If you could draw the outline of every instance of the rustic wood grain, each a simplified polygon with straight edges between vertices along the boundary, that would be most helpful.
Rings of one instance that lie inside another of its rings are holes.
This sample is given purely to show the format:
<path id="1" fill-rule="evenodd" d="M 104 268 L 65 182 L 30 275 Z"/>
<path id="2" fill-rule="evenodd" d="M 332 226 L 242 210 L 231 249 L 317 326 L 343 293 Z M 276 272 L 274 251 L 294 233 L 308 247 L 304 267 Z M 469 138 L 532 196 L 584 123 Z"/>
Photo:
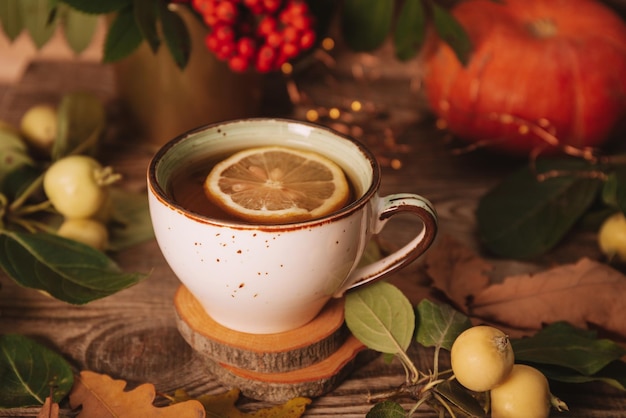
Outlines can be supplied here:
<path id="1" fill-rule="evenodd" d="M 281 403 L 297 397 L 317 398 L 330 392 L 344 380 L 359 362 L 357 358 L 366 347 L 353 336 L 349 336 L 344 343 L 326 357 L 313 364 L 304 367 L 283 372 L 274 372 L 264 373 L 235 367 L 215 361 L 209 357 L 205 357 L 205 364 L 210 372 L 225 386 L 236 387 L 240 389 L 242 394 L 253 399 Z M 372 358 L 372 353 L 368 351 L 362 356 L 361 361 Z"/>
<path id="2" fill-rule="evenodd" d="M 343 346 L 348 334 L 344 325 L 343 300 L 332 300 L 317 317 L 303 326 L 290 331 L 272 334 L 253 334 L 234 331 L 215 322 L 204 310 L 201 305 L 185 287 L 181 285 L 175 295 L 174 300 L 178 328 L 182 336 L 197 353 L 216 363 L 228 365 L 251 372 L 268 373 L 278 373 L 301 369 L 319 362 L 327 358 Z"/>
<path id="3" fill-rule="evenodd" d="M 161 394 L 183 388 L 193 396 L 222 392 L 226 390 L 208 370 L 203 359 L 190 348 L 178 331 L 173 299 L 180 284 L 163 259 L 155 242 L 150 241 L 113 256 L 124 270 L 150 273 L 149 278 L 136 286 L 85 306 L 72 306 L 19 286 L 4 274 L 0 274 L 0 333 L 20 333 L 34 338 L 61 353 L 77 370 L 91 370 L 129 381 L 129 387 L 146 382 L 153 383 Z M 458 155 L 452 152 L 458 144 L 449 141 L 420 109 L 420 92 L 411 90 L 410 79 L 355 81 L 346 76 L 331 83 L 302 83 L 309 96 L 325 104 L 343 102 L 352 98 L 358 98 L 376 103 L 380 111 L 364 120 L 361 139 L 371 145 L 385 162 L 396 157 L 402 164 L 398 170 L 385 165 L 381 193 L 410 192 L 421 194 L 432 201 L 439 213 L 441 234 L 448 234 L 478 250 L 474 213 L 479 197 L 506 174 L 523 165 L 527 161 L 495 158 L 482 151 Z M 115 90 L 110 68 L 98 64 L 57 62 L 34 62 L 19 84 L 0 88 L 0 118 L 15 123 L 29 106 L 38 102 L 56 102 L 64 92 L 83 89 L 94 92 L 108 104 L 111 122 L 102 151 L 105 159 L 123 173 L 125 187 L 138 192 L 145 191 L 145 170 L 154 149 L 139 137 L 128 122 L 127 115 L 115 100 Z M 369 394 L 389 391 L 404 382 L 404 370 L 397 361 L 388 363 L 378 356 L 375 360 L 359 364 L 340 385 L 326 395 L 315 399 L 307 409 L 306 417 L 364 417 L 372 406 L 368 401 Z M 622 418 L 626 409 L 626 394 L 604 385 L 555 385 L 553 392 L 569 404 L 571 411 L 561 416 L 571 418 Z M 519 272 L 536 268 L 537 264 L 574 259 L 581 253 L 598 257 L 591 235 L 581 233 L 570 237 L 552 253 L 541 260 L 531 263 L 499 262 L 506 267 Z M 425 277 L 419 260 L 389 278 L 417 303 L 427 292 Z M 408 238 L 406 219 L 393 219 L 381 237 L 384 243 L 394 246 Z M 419 370 L 432 370 L 433 350 L 413 347 L 409 353 Z M 0 410 L 0 417 L 37 416 L 38 408 Z M 240 407 L 244 410 L 254 410 L 271 404 L 243 398 Z M 381 141 L 390 130 L 401 147 L 384 145 Z M 416 417 L 437 417 L 432 410 L 418 410 Z M 403 406 L 410 407 L 411 401 L 403 401 Z M 443 352 L 444 368 L 447 359 Z"/>

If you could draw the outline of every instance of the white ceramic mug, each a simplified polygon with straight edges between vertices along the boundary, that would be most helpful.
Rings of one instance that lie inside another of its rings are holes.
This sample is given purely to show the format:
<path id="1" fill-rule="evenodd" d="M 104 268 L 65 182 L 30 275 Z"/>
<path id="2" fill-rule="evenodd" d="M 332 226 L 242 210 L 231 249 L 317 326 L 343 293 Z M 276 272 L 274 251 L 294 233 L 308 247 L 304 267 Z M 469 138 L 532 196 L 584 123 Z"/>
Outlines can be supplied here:
<path id="1" fill-rule="evenodd" d="M 375 157 L 359 142 L 327 128 L 304 122 L 281 119 L 246 119 L 225 122 L 202 127 L 177 137 L 162 147 L 153 158 L 148 169 L 148 184 L 150 211 L 156 238 L 164 257 L 175 274 L 200 303 L 211 318 L 226 327 L 238 331 L 257 334 L 277 333 L 300 327 L 314 318 L 331 298 L 341 297 L 346 291 L 378 279 L 406 265 L 426 251 L 437 234 L 437 217 L 431 203 L 419 195 L 405 193 L 379 197 L 380 169 Z M 191 212 L 173 200 L 169 181 L 178 170 L 214 155 L 225 155 L 244 149 L 267 145 L 282 145 L 316 152 L 326 156 L 342 167 L 355 189 L 356 199 L 340 210 L 324 217 L 297 223 L 277 225 L 257 225 L 214 219 Z M 365 266 L 357 266 L 371 237 L 380 232 L 389 218 L 398 213 L 414 214 L 417 220 L 413 239 L 397 251 Z"/>

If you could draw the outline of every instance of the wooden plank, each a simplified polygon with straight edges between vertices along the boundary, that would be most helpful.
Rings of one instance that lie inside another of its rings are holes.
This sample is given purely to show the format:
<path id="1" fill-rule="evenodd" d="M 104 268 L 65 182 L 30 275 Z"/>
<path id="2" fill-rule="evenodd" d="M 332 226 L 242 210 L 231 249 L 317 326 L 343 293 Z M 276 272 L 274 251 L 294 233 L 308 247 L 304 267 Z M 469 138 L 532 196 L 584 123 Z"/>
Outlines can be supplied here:
<path id="1" fill-rule="evenodd" d="M 234 331 L 215 322 L 204 310 L 201 305 L 185 287 L 181 285 L 174 298 L 178 328 L 182 336 L 197 353 L 209 360 L 249 371 L 264 373 L 276 373 L 302 369 L 324 360 L 343 346 L 349 332 L 344 326 L 343 301 L 335 299 L 330 302 L 319 315 L 310 322 L 299 328 L 286 332 L 271 334 L 252 334 Z"/>
<path id="2" fill-rule="evenodd" d="M 269 402 L 284 402 L 296 397 L 316 398 L 327 394 L 340 384 L 350 373 L 357 362 L 357 356 L 366 350 L 359 362 L 374 358 L 372 353 L 367 351 L 362 343 L 350 335 L 345 342 L 326 358 L 308 366 L 283 372 L 269 373 L 248 370 L 217 362 L 207 357 L 205 363 L 209 371 L 224 385 L 239 388 L 246 397 Z"/>
<path id="3" fill-rule="evenodd" d="M 146 281 L 112 296 L 83 306 L 71 306 L 19 286 L 4 274 L 0 274 L 0 333 L 21 333 L 32 337 L 61 353 L 78 370 L 91 370 L 129 381 L 129 387 L 148 382 L 155 384 L 158 392 L 170 394 L 182 387 L 193 396 L 226 391 L 215 375 L 207 371 L 203 359 L 195 353 L 178 332 L 173 300 L 180 284 L 163 259 L 156 244 L 153 240 L 113 256 L 126 271 L 152 272 Z M 399 169 L 384 167 L 381 195 L 402 191 L 422 194 L 433 202 L 439 214 L 441 234 L 449 234 L 478 250 L 474 212 L 479 197 L 509 172 L 526 162 L 495 158 L 481 151 L 462 156 L 453 154 L 452 145 L 419 108 L 419 92 L 408 94 L 408 81 L 357 82 L 344 78 L 341 83 L 329 87 L 324 83 L 303 85 L 309 93 L 325 103 L 341 102 L 356 97 L 376 103 L 385 111 L 363 122 L 363 140 L 374 145 L 385 159 L 398 158 L 402 163 Z M 155 148 L 146 145 L 129 128 L 115 101 L 110 69 L 102 65 L 41 62 L 25 75 L 25 84 L 1 90 L 0 119 L 17 120 L 22 111 L 39 100 L 57 100 L 67 91 L 83 87 L 99 91 L 106 99 L 111 122 L 102 151 L 104 159 L 124 175 L 124 186 L 136 192 L 145 192 L 145 170 Z M 381 357 L 353 369 L 343 382 L 326 395 L 315 399 L 307 409 L 306 417 L 363 417 L 372 406 L 368 401 L 368 394 L 387 391 L 404 383 L 404 371 L 399 362 L 386 363 Z M 554 392 L 570 405 L 569 418 L 610 418 L 623 416 L 626 409 L 626 394 L 604 385 L 555 385 Z M 427 280 L 418 261 L 389 278 L 416 304 L 427 292 Z M 592 234 L 573 234 L 557 250 L 539 262 L 547 263 L 574 258 L 581 254 L 597 255 Z M 393 220 L 383 235 L 386 244 L 398 245 L 408 237 L 408 224 L 402 220 Z M 432 350 L 416 346 L 408 354 L 420 370 L 432 369 Z M 0 410 L 0 416 L 37 416 L 38 408 Z M 504 260 L 500 265 L 512 272 L 536 268 L 536 263 L 516 263 Z M 268 406 L 271 402 L 243 399 L 239 407 L 248 411 Z M 387 129 L 393 132 L 396 141 L 407 148 L 398 149 L 381 145 Z M 419 410 L 416 417 L 437 417 L 432 410 Z M 412 403 L 408 400 L 401 400 L 408 409 Z M 443 367 L 448 359 L 442 352 Z"/>

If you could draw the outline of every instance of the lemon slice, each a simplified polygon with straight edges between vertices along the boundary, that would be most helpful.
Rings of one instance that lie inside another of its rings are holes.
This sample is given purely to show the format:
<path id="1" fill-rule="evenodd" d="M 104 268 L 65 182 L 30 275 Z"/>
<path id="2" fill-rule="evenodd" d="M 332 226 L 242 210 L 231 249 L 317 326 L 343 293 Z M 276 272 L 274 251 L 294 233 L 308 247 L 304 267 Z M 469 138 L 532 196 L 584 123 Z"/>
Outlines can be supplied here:
<path id="1" fill-rule="evenodd" d="M 204 186 L 205 193 L 209 199 L 228 213 L 249 222 L 260 223 L 288 223 L 321 217 L 339 209 L 346 204 L 350 194 L 349 186 L 341 167 L 319 154 L 280 146 L 269 146 L 241 151 L 218 163 L 207 176 Z"/>

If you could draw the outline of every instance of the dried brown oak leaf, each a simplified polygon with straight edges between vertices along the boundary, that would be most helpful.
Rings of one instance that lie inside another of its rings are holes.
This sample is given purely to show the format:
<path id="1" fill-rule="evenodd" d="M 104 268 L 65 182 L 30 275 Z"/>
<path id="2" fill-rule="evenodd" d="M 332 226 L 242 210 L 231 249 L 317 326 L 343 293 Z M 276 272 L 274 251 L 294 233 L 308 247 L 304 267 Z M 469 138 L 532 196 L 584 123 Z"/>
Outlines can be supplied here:
<path id="1" fill-rule="evenodd" d="M 626 305 L 623 300 L 626 295 L 626 276 L 607 265 L 583 257 L 577 262 L 556 267 L 531 275 L 526 274 L 507 277 L 501 284 L 494 284 L 475 294 L 470 307 L 470 315 L 518 328 L 529 329 L 540 329 L 543 324 L 559 321 L 566 321 L 580 328 L 587 328 L 591 324 L 613 334 L 626 337 Z"/>
<path id="2" fill-rule="evenodd" d="M 162 418 L 205 418 L 205 410 L 200 402 L 193 400 L 165 407 L 156 407 L 152 404 L 156 395 L 154 384 L 143 384 L 130 391 L 124 391 L 127 382 L 120 380 L 115 380 L 108 376 L 88 371 L 82 371 L 76 379 L 70 395 L 70 406 L 75 409 L 82 406 L 82 411 L 78 414 L 78 418 L 135 418 L 139 417 Z"/>
<path id="3" fill-rule="evenodd" d="M 51 397 L 47 397 L 40 411 L 37 416 L 37 418 L 59 418 L 59 407 L 58 403 L 52 401 Z"/>
<path id="4" fill-rule="evenodd" d="M 252 412 L 244 412 L 239 410 L 235 405 L 241 392 L 237 389 L 232 389 L 223 393 L 212 395 L 204 395 L 197 398 L 204 406 L 210 417 L 217 416 L 224 418 L 299 418 L 304 414 L 307 405 L 311 403 L 311 399 L 303 397 L 297 397 L 290 400 L 283 404 L 260 409 Z M 184 390 L 176 390 L 174 397 L 175 402 L 187 401 L 191 398 Z"/>

